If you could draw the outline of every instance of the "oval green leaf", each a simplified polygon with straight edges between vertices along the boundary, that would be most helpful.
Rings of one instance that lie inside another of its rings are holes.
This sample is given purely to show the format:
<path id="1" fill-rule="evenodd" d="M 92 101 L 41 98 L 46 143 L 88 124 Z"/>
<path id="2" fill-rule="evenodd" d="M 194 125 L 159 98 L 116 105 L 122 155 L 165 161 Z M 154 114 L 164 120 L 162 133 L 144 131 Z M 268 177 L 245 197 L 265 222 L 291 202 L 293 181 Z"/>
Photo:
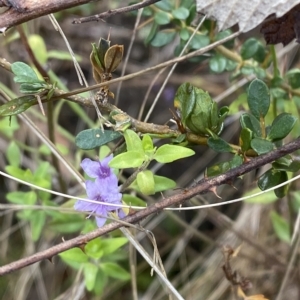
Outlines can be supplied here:
<path id="1" fill-rule="evenodd" d="M 130 151 L 128 152 L 122 153 L 116 156 L 109 162 L 109 166 L 113 168 L 123 169 L 124 168 L 133 168 L 140 167 L 143 163 L 145 159 L 145 155 L 140 152 L 136 151 Z"/>
<path id="2" fill-rule="evenodd" d="M 275 118 L 272 124 L 268 137 L 271 140 L 277 140 L 285 138 L 290 132 L 293 128 L 297 120 L 297 118 L 287 113 L 282 113 Z"/>
<path id="3" fill-rule="evenodd" d="M 126 142 L 127 150 L 128 151 L 137 151 L 143 153 L 144 153 L 142 142 L 138 134 L 132 130 L 131 129 L 127 129 L 124 133 L 124 137 Z"/>
<path id="4" fill-rule="evenodd" d="M 269 90 L 267 86 L 262 80 L 256 79 L 251 82 L 251 83 L 249 87 L 248 94 L 248 104 L 251 112 L 255 117 L 256 119 L 260 120 L 261 117 L 265 117 L 269 109 L 270 103 L 270 95 Z"/>
<path id="5" fill-rule="evenodd" d="M 273 150 L 274 146 L 273 145 L 270 141 L 263 139 L 259 138 L 255 138 L 251 141 L 251 145 L 252 149 L 256 151 L 258 155 L 260 155 L 266 153 L 267 153 Z"/>
<path id="6" fill-rule="evenodd" d="M 153 195 L 155 192 L 155 184 L 153 174 L 150 170 L 144 170 L 146 171 L 139 172 L 136 179 L 138 187 L 141 193 L 142 193 L 145 195 Z"/>
<path id="7" fill-rule="evenodd" d="M 151 42 L 151 45 L 154 47 L 161 47 L 166 45 L 170 43 L 175 37 L 176 33 L 173 31 L 161 31 L 157 33 Z"/>
<path id="8" fill-rule="evenodd" d="M 101 129 L 89 129 L 82 131 L 76 136 L 75 141 L 76 146 L 81 149 L 88 150 L 104 145 L 116 139 L 121 137 L 122 135 L 118 132 L 110 130 L 106 130 L 102 131 Z"/>
<path id="9" fill-rule="evenodd" d="M 207 142 L 209 147 L 215 151 L 218 152 L 232 152 L 233 150 L 233 148 L 224 140 L 220 138 L 214 138 L 210 137 Z"/>
<path id="10" fill-rule="evenodd" d="M 160 11 L 154 14 L 154 21 L 159 25 L 165 25 L 170 23 L 171 19 L 171 17 L 169 13 L 162 11 Z"/>
<path id="11" fill-rule="evenodd" d="M 161 163 L 169 163 L 179 159 L 191 156 L 195 154 L 196 153 L 192 150 L 188 148 L 180 146 L 174 145 L 169 145 L 168 144 L 161 146 L 156 152 L 154 156 L 155 160 Z"/>

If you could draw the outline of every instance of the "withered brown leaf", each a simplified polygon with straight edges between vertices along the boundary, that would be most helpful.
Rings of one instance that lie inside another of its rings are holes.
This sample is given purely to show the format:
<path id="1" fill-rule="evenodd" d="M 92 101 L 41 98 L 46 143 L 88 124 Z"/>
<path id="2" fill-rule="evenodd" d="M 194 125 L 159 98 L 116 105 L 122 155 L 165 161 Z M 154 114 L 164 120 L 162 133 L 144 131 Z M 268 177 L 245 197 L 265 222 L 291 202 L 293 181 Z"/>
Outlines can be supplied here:
<path id="1" fill-rule="evenodd" d="M 281 17 L 277 18 L 275 14 L 273 14 L 266 18 L 262 25 L 260 32 L 263 34 L 267 44 L 275 44 L 282 43 L 284 46 L 290 43 L 295 38 L 298 43 L 300 43 L 300 3 L 291 9 L 291 10 Z"/>

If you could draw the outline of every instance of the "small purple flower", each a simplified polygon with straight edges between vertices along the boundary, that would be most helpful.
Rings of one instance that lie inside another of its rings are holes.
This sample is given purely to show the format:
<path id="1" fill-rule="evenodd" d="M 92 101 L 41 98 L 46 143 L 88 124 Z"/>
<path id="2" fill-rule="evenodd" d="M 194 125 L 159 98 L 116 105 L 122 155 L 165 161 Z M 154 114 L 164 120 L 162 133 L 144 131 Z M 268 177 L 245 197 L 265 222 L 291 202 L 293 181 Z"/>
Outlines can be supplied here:
<path id="1" fill-rule="evenodd" d="M 122 195 L 118 189 L 118 180 L 112 169 L 107 165 L 113 156 L 111 155 L 100 161 L 93 161 L 87 158 L 82 161 L 81 166 L 87 175 L 92 178 L 95 178 L 95 181 L 87 180 L 86 183 L 86 190 L 88 199 L 98 201 L 114 204 L 118 204 L 122 205 L 121 198 L 122 200 Z M 113 211 L 117 211 L 120 218 L 124 217 L 125 215 L 122 209 L 115 206 L 109 206 L 102 204 L 91 203 L 86 201 L 78 200 L 74 206 L 75 210 L 86 211 L 100 215 L 101 217 L 96 217 L 97 226 L 99 227 L 103 226 L 105 222 L 109 212 Z"/>

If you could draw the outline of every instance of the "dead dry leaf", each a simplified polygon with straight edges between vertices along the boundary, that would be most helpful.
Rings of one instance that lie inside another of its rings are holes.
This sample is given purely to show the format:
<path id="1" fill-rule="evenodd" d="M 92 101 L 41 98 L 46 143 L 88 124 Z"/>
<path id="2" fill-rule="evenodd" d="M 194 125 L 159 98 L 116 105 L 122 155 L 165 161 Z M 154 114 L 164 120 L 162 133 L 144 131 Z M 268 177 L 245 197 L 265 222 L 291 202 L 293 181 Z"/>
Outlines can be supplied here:
<path id="1" fill-rule="evenodd" d="M 241 32 L 246 32 L 252 29 L 262 23 L 264 19 L 272 14 L 275 14 L 277 18 L 282 16 L 289 11 L 300 2 L 299 0 L 275 0 L 271 1 L 267 0 L 251 0 L 253 1 L 245 0 L 196 0 L 197 6 L 197 11 L 206 15 L 216 20 L 218 25 L 218 30 L 224 30 L 238 23 Z"/>

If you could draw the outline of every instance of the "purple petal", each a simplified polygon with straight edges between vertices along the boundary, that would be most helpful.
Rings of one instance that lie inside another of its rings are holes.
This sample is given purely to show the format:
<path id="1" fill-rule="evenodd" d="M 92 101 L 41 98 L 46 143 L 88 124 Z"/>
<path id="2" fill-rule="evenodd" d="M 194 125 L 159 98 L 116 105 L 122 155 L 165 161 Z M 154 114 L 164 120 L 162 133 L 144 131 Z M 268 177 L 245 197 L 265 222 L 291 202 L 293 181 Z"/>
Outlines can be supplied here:
<path id="1" fill-rule="evenodd" d="M 107 219 L 105 218 L 96 217 L 96 222 L 98 227 L 102 227 L 105 223 Z"/>
<path id="2" fill-rule="evenodd" d="M 101 162 L 99 161 L 94 161 L 88 158 L 86 158 L 81 162 L 81 166 L 82 168 L 89 177 L 93 178 L 97 178 L 99 177 L 104 178 L 111 175 L 112 174 L 112 170 L 108 165 L 109 161 L 113 158 L 113 155 L 110 155 L 102 160 Z"/>

